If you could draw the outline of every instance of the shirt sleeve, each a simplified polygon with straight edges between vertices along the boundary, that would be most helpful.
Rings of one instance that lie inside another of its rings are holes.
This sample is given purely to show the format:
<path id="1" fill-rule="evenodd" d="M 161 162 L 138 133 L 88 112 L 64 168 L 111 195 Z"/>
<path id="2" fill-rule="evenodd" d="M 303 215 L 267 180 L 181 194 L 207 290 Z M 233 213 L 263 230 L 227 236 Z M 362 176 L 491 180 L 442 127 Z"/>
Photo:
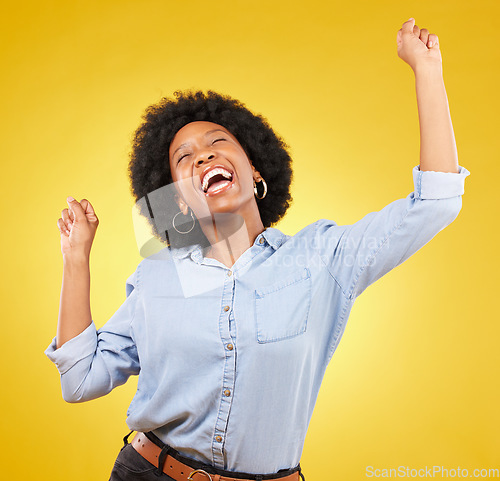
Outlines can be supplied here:
<path id="1" fill-rule="evenodd" d="M 91 325 L 78 335 L 65 343 L 60 348 L 56 349 L 56 337 L 44 352 L 48 358 L 56 365 L 61 377 L 62 394 L 65 401 L 74 403 L 90 400 L 107 394 L 115 387 L 125 383 L 129 376 L 139 374 L 140 366 L 136 346 L 131 334 L 131 323 L 135 316 L 139 294 L 138 277 L 139 265 L 135 272 L 126 281 L 126 299 L 123 303 L 103 327 L 97 331 L 93 319 Z"/>
<path id="2" fill-rule="evenodd" d="M 347 298 L 352 299 L 358 296 L 371 284 L 410 257 L 453 221 L 461 210 L 465 178 L 471 173 L 460 165 L 458 173 L 450 173 L 430 171 L 421 171 L 417 165 L 413 170 L 414 191 L 405 198 L 396 200 L 377 212 L 370 213 L 352 225 L 338 226 L 335 222 L 324 219 L 316 222 L 315 241 L 320 250 L 320 256 L 332 276 L 340 287 Z"/>

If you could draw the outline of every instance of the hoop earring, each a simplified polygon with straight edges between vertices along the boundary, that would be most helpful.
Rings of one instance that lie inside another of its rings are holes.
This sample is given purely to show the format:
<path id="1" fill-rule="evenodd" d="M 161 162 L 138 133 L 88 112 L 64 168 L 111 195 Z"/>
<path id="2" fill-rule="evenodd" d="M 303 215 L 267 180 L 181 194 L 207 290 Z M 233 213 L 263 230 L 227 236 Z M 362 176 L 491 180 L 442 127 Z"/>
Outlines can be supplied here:
<path id="1" fill-rule="evenodd" d="M 263 184 L 264 191 L 262 196 L 259 196 L 257 188 L 257 185 L 254 179 L 254 189 L 255 197 L 260 200 L 264 199 L 266 197 L 267 193 L 267 185 L 263 178 L 261 178 L 258 182 Z"/>
<path id="2" fill-rule="evenodd" d="M 180 211 L 175 215 L 172 221 L 172 224 L 175 231 L 181 234 L 187 234 L 191 232 L 194 228 L 196 223 L 192 210 L 190 208 L 190 213 L 192 220 L 192 225 L 189 230 L 185 231 L 181 231 L 176 227 L 175 222 L 176 219 L 178 215 L 182 214 L 182 212 Z"/>

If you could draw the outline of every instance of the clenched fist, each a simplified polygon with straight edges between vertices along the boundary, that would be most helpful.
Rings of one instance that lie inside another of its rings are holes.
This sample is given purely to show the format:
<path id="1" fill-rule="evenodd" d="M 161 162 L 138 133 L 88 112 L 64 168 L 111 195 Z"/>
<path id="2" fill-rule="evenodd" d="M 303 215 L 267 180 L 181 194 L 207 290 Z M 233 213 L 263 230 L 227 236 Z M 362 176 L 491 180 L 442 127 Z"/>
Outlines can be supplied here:
<path id="1" fill-rule="evenodd" d="M 424 28 L 420 29 L 415 23 L 415 19 L 411 18 L 403 24 L 402 27 L 397 33 L 397 53 L 400 58 L 410 65 L 414 72 L 419 65 L 434 64 L 440 67 L 442 61 L 438 37 L 434 34 L 430 34 L 428 30 Z"/>
<path id="2" fill-rule="evenodd" d="M 57 224 L 61 234 L 61 249 L 63 256 L 67 254 L 74 255 L 82 255 L 88 258 L 99 221 L 90 202 L 83 198 L 80 203 L 69 196 L 67 200 L 69 208 L 62 210 L 62 218 L 58 219 Z"/>

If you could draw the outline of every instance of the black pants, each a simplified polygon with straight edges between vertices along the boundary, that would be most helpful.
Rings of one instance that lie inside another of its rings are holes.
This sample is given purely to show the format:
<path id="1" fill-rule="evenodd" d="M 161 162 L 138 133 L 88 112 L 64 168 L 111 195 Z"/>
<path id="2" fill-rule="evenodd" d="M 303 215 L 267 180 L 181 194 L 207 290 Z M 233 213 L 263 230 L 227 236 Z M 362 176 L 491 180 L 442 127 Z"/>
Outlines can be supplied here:
<path id="1" fill-rule="evenodd" d="M 124 439 L 124 444 L 117 457 L 110 476 L 109 481 L 176 481 L 164 473 L 140 455 L 128 442 L 129 433 Z M 163 464 L 162 460 L 165 460 L 167 453 L 195 469 L 202 469 L 208 472 L 230 477 L 235 474 L 230 472 L 216 469 L 194 460 L 189 460 L 183 457 L 176 451 L 164 444 L 155 436 L 151 433 L 146 433 L 147 437 L 161 448 L 164 455 L 160 455 L 160 464 Z M 269 476 L 247 475 L 245 476 L 250 479 L 261 480 L 269 479 Z M 297 469 L 280 472 L 279 474 L 283 476 L 290 474 Z M 300 473 L 302 480 L 305 481 L 304 476 Z"/>
<path id="2" fill-rule="evenodd" d="M 134 481 L 138 480 L 149 481 L 176 481 L 164 473 L 159 476 L 157 475 L 158 469 L 143 457 L 133 448 L 131 444 L 127 444 L 126 446 L 123 446 L 117 457 L 110 476 L 109 481 Z"/>

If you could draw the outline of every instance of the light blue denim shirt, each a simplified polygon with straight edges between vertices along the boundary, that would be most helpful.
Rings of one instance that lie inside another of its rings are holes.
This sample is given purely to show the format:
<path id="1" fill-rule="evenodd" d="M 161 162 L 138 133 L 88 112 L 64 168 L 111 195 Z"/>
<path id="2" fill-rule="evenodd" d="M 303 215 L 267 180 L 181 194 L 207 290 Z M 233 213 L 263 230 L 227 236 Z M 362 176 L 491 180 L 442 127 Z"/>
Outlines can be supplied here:
<path id="1" fill-rule="evenodd" d="M 55 339 L 45 352 L 56 365 L 61 375 L 63 398 L 69 402 L 81 402 L 105 395 L 126 381 L 130 375 L 139 375 L 137 391 L 128 410 L 127 423 L 131 430 L 153 432 L 165 442 L 187 456 L 226 470 L 265 474 L 296 466 L 300 460 L 307 429 L 325 370 L 341 338 L 354 301 L 369 285 L 411 256 L 454 220 L 461 209 L 464 179 L 471 173 L 461 166 L 459 173 L 422 172 L 417 165 L 413 170 L 414 192 L 389 204 L 380 211 L 370 213 L 354 224 L 340 226 L 329 220 L 319 220 L 290 237 L 274 228 L 267 228 L 230 269 L 213 259 L 205 258 L 200 247 L 171 250 L 167 248 L 141 261 L 133 274 L 126 281 L 126 299 L 104 326 L 97 331 L 94 324 L 56 350 Z"/>

